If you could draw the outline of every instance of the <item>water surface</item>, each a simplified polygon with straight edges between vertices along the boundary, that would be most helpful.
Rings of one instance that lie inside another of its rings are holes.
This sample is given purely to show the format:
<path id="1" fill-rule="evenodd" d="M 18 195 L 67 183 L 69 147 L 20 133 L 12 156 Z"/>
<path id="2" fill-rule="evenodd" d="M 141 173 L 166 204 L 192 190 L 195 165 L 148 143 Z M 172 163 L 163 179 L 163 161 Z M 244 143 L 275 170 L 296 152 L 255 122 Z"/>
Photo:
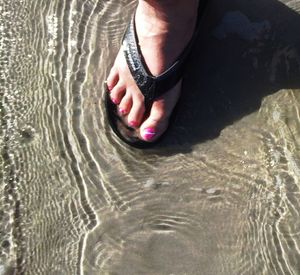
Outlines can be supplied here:
<path id="1" fill-rule="evenodd" d="M 300 0 L 223 1 L 212 0 L 203 21 L 201 32 L 186 75 L 177 118 L 164 141 L 152 150 L 142 151 L 128 148 L 117 139 L 107 124 L 103 101 L 104 81 L 118 51 L 123 32 L 136 5 L 135 1 L 62 0 L 46 1 L 22 0 L 18 1 L 0 0 L 0 61 L 1 125 L 0 252 L 0 274 L 212 274 L 300 274 L 300 127 L 299 123 L 300 101 L 299 89 L 300 85 Z"/>

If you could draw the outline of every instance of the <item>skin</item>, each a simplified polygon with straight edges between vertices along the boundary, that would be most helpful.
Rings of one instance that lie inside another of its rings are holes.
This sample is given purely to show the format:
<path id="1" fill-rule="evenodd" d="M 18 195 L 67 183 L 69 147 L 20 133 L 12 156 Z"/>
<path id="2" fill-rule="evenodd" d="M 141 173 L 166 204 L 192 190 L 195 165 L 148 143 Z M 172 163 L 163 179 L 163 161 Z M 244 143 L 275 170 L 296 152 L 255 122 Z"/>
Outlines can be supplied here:
<path id="1" fill-rule="evenodd" d="M 193 34 L 197 16 L 198 0 L 139 0 L 135 15 L 136 25 L 136 29 L 142 54 L 147 66 L 153 75 L 159 75 L 169 67 L 183 50 L 191 38 Z M 118 105 L 119 112 L 120 116 L 124 116 L 128 124 L 132 127 L 139 129 L 140 133 L 140 138 L 149 142 L 155 141 L 168 127 L 169 119 L 181 93 L 181 80 L 171 89 L 162 96 L 153 102 L 149 116 L 145 119 L 144 114 L 145 110 L 144 103 L 144 98 L 134 81 L 127 66 L 122 50 L 121 48 L 107 79 L 107 85 L 110 91 L 110 96 L 113 102 Z"/>

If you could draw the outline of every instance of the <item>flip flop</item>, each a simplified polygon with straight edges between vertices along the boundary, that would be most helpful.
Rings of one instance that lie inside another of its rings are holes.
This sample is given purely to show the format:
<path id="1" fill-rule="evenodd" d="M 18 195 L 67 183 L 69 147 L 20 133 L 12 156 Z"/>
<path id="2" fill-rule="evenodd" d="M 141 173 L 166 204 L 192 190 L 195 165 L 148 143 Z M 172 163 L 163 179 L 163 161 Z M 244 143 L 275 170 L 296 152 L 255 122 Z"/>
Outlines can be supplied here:
<path id="1" fill-rule="evenodd" d="M 201 19 L 204 12 L 207 0 L 200 0 L 198 11 L 198 17 L 194 33 L 190 41 L 171 67 L 170 67 L 158 76 L 153 76 L 149 70 L 143 59 L 139 46 L 135 23 L 135 17 L 134 15 L 124 35 L 122 44 L 125 58 L 129 69 L 138 87 L 144 96 L 145 111 L 145 117 L 149 114 L 153 101 L 162 95 L 176 85 L 183 75 L 187 59 L 198 35 Z M 105 94 L 105 103 L 107 118 L 111 127 L 116 135 L 125 143 L 136 148 L 140 148 L 142 149 L 151 147 L 159 141 L 166 132 L 155 141 L 153 142 L 147 142 L 141 139 L 139 135 L 139 129 L 134 129 L 127 125 L 125 119 L 119 114 L 117 105 L 116 105 L 111 101 L 108 88 L 106 87 L 107 90 Z M 174 116 L 175 110 L 173 110 L 173 114 L 170 119 L 169 126 Z"/>

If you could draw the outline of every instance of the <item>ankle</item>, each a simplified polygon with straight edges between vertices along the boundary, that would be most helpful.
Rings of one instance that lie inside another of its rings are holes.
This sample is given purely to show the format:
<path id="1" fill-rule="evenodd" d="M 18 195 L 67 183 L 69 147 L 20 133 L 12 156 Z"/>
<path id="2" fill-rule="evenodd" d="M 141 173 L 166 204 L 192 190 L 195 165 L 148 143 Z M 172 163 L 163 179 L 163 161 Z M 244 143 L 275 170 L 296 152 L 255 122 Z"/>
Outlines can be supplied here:
<path id="1" fill-rule="evenodd" d="M 139 0 L 139 4 L 146 4 L 153 8 L 157 10 L 161 10 L 166 9 L 170 10 L 178 8 L 182 8 L 185 10 L 192 9 L 195 5 L 198 6 L 198 2 L 203 0 Z"/>
<path id="2" fill-rule="evenodd" d="M 165 21 L 166 22 L 170 22 L 170 20 L 174 20 L 174 24 L 178 19 L 182 20 L 191 19 L 197 16 L 197 10 L 199 0 L 139 0 L 138 8 L 144 13 L 150 17 L 156 18 L 156 19 Z"/>
<path id="3" fill-rule="evenodd" d="M 193 34 L 193 28 L 191 27 L 195 25 L 197 19 L 198 7 L 198 0 L 147 0 L 140 0 L 137 7 L 136 16 L 136 22 L 141 23 L 137 25 L 138 33 L 141 34 L 147 34 L 148 36 L 152 36 L 156 34 L 169 33 L 176 33 L 180 36 L 181 32 L 183 34 L 190 30 Z M 186 4 L 187 1 L 191 1 L 191 4 Z"/>

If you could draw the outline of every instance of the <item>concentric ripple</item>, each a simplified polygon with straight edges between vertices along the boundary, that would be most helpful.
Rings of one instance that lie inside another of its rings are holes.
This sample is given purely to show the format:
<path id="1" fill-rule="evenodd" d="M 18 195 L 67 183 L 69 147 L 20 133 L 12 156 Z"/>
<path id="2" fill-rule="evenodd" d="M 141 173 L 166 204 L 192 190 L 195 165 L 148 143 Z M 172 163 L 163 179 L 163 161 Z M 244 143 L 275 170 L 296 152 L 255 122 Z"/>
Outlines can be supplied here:
<path id="1" fill-rule="evenodd" d="M 206 274 L 299 274 L 300 244 L 300 80 L 300 49 L 299 44 L 300 0 L 228 1 L 222 4 L 217 0 L 210 1 L 209 11 L 203 21 L 203 28 L 186 76 L 178 115 L 165 141 L 154 149 L 145 151 L 130 149 L 120 142 L 107 124 L 103 100 L 104 82 L 120 46 L 121 38 L 137 2 L 132 0 L 113 1 L 95 0 L 22 0 L 18 1 L 2 0 L 0 4 L 0 111 L 1 115 L 0 164 L 0 274 Z M 221 30 L 223 35 L 214 36 L 215 30 Z"/>

